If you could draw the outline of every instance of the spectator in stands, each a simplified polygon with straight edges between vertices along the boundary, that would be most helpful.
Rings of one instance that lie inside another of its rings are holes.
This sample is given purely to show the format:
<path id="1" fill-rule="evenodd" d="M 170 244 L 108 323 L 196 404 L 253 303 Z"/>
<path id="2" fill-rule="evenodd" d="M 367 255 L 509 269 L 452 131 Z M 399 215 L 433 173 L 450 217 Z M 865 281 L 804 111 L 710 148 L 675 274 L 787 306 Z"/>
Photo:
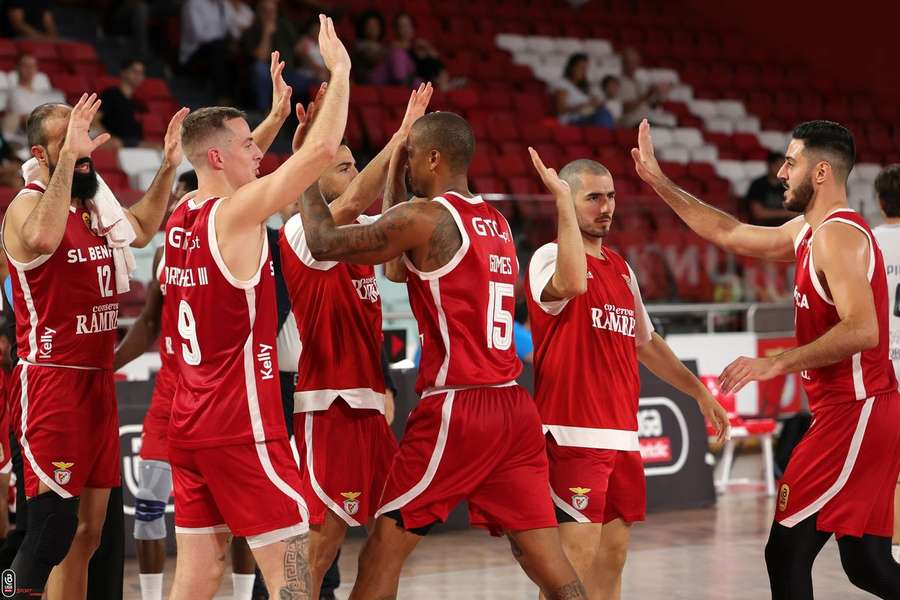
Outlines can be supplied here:
<path id="1" fill-rule="evenodd" d="M 557 118 L 564 124 L 580 126 L 596 126 L 610 128 L 614 127 L 614 119 L 605 106 L 603 98 L 593 92 L 587 78 L 589 63 L 588 55 L 582 53 L 574 53 L 569 58 L 564 69 L 563 76 L 555 85 L 553 91 Z"/>
<path id="2" fill-rule="evenodd" d="M 3 133 L 8 141 L 20 144 L 25 144 L 26 140 L 24 127 L 27 119 L 33 109 L 42 104 L 50 102 L 65 102 L 65 96 L 57 90 L 51 89 L 42 89 L 35 85 L 39 70 L 38 60 L 31 54 L 21 54 L 17 66 L 15 86 L 11 88 L 8 94 L 7 110 L 3 122 Z"/>
<path id="3" fill-rule="evenodd" d="M 4 37 L 14 37 L 54 41 L 60 39 L 52 11 L 52 0 L 7 0 L 3 3 L 4 13 Z"/>
<path id="4" fill-rule="evenodd" d="M 371 10 L 361 14 L 357 21 L 357 33 L 353 48 L 353 58 L 354 72 L 358 83 L 377 85 L 411 85 L 415 77 L 415 66 L 409 54 L 399 47 L 389 48 L 384 44 L 385 30 L 385 20 L 379 11 Z"/>
<path id="5" fill-rule="evenodd" d="M 397 15 L 394 21 L 395 35 L 394 47 L 401 49 L 408 54 L 414 65 L 416 80 L 412 82 L 414 86 L 422 82 L 432 82 L 433 86 L 439 90 L 446 91 L 450 88 L 450 79 L 444 64 L 440 59 L 438 52 L 430 41 L 416 36 L 412 18 L 408 13 L 402 12 Z"/>
<path id="6" fill-rule="evenodd" d="M 298 72 L 314 85 L 318 84 L 328 79 L 328 72 L 318 47 L 319 21 L 317 16 L 309 19 L 304 33 L 301 37 L 297 47 L 296 57 L 298 65 Z"/>
<path id="7" fill-rule="evenodd" d="M 145 67 L 141 61 L 136 59 L 127 59 L 121 63 L 120 84 L 103 90 L 100 96 L 102 103 L 100 117 L 100 122 L 105 130 L 112 136 L 110 142 L 115 149 L 122 147 L 134 147 L 140 145 L 143 137 L 143 131 L 142 126 L 136 115 L 147 110 L 143 103 L 134 98 L 134 93 L 144 80 Z"/>
<path id="8" fill-rule="evenodd" d="M 298 72 L 297 55 L 304 51 L 303 40 L 290 22 L 279 12 L 279 0 L 261 0 L 257 3 L 255 21 L 245 32 L 241 40 L 241 52 L 251 63 L 253 93 L 257 108 L 261 111 L 268 111 L 272 102 L 272 87 L 270 69 L 271 52 L 276 51 L 280 52 L 280 58 L 285 64 L 283 75 L 285 82 L 293 88 L 295 100 L 305 100 L 308 88 L 321 80 L 317 81 Z"/>
<path id="9" fill-rule="evenodd" d="M 185 73 L 202 76 L 202 80 L 210 82 L 216 103 L 228 105 L 232 103 L 233 92 L 229 40 L 228 0 L 185 0 L 181 12 L 181 42 L 179 52 L 179 63 Z"/>
<path id="10" fill-rule="evenodd" d="M 604 97 L 605 107 L 609 112 L 617 123 L 621 118 L 623 109 L 621 98 L 621 82 L 618 77 L 611 75 L 606 75 L 601 82 L 601 87 Z"/>
<path id="11" fill-rule="evenodd" d="M 784 161 L 784 156 L 776 152 L 770 152 L 767 158 L 767 173 L 752 182 L 745 198 L 745 206 L 750 224 L 765 226 L 778 226 L 796 216 L 796 213 L 786 210 L 783 205 L 785 189 L 777 175 Z"/>
<path id="12" fill-rule="evenodd" d="M 662 111 L 660 107 L 670 87 L 668 84 L 658 84 L 648 85 L 640 76 L 638 71 L 641 65 L 640 55 L 635 48 L 627 48 L 623 51 L 622 58 L 623 71 L 620 80 L 621 89 L 620 96 L 623 106 L 623 114 L 619 124 L 625 127 L 636 127 L 642 119 L 647 118 L 653 125 L 672 126 L 676 124 L 674 117 Z"/>
<path id="13" fill-rule="evenodd" d="M 255 17 L 254 11 L 242 0 L 227 0 L 225 7 L 226 20 L 229 36 L 233 40 L 240 40 L 244 32 L 253 24 Z"/>

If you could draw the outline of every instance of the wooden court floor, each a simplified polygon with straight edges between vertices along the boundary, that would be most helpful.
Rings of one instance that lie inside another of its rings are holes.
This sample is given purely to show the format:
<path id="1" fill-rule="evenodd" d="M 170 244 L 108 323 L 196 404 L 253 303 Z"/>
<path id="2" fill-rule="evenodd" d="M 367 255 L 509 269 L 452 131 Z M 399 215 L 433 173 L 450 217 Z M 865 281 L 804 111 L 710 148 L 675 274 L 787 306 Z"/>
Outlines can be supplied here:
<path id="1" fill-rule="evenodd" d="M 773 509 L 772 501 L 752 490 L 721 496 L 717 506 L 704 509 L 654 514 L 633 529 L 632 548 L 624 573 L 623 598 L 646 600 L 755 600 L 768 598 L 768 584 L 763 557 L 763 550 Z M 537 598 L 534 587 L 511 557 L 507 542 L 477 530 L 430 535 L 424 540 L 407 564 L 401 582 L 399 598 L 439 600 L 515 600 Z M 817 600 L 853 600 L 873 597 L 856 589 L 846 580 L 840 565 L 836 544 L 832 538 L 819 557 L 814 569 Z M 351 539 L 345 545 L 340 564 L 344 583 L 338 591 L 338 598 L 347 598 L 356 570 L 356 559 L 363 540 Z M 126 567 L 126 600 L 140 600 L 136 562 L 130 560 Z M 217 599 L 231 599 L 231 576 L 227 571 Z M 167 570 L 165 584 L 167 591 L 172 581 L 173 559 Z"/>

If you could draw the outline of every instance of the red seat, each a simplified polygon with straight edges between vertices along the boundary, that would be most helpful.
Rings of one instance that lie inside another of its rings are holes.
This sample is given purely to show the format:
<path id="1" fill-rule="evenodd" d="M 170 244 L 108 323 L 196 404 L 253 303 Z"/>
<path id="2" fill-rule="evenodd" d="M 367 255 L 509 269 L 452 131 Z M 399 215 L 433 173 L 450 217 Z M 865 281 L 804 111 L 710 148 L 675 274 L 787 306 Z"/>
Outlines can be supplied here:
<path id="1" fill-rule="evenodd" d="M 488 121 L 488 131 L 490 138 L 498 142 L 507 141 L 518 140 L 521 136 L 515 120 L 510 115 L 501 113 Z"/>
<path id="2" fill-rule="evenodd" d="M 469 174 L 474 177 L 487 176 L 493 176 L 496 172 L 493 162 L 488 152 L 477 150 L 469 166 Z"/>
<path id="3" fill-rule="evenodd" d="M 101 148 L 94 151 L 91 156 L 92 161 L 96 170 L 104 174 L 104 178 L 106 170 L 112 169 L 114 170 L 120 168 L 117 153 L 113 151 Z"/>
<path id="4" fill-rule="evenodd" d="M 367 105 L 376 105 L 381 104 L 381 100 L 378 87 L 374 86 L 360 85 L 353 85 L 350 96 L 352 104 Z"/>
<path id="5" fill-rule="evenodd" d="M 509 185 L 509 189 L 512 194 L 536 194 L 541 192 L 541 190 L 537 184 L 532 178 L 519 176 L 521 177 L 512 177 L 508 179 Z"/>
<path id="6" fill-rule="evenodd" d="M 476 192 L 480 194 L 491 193 L 506 193 L 507 189 L 505 181 L 499 178 L 487 176 L 475 177 L 473 176 L 472 180 Z"/>
<path id="7" fill-rule="evenodd" d="M 172 97 L 169 87 L 165 80 L 157 78 L 147 78 L 135 92 L 135 97 L 141 100 L 167 99 Z"/>
<path id="8" fill-rule="evenodd" d="M 33 55 L 41 64 L 45 61 L 55 61 L 61 58 L 56 45 L 54 42 L 50 42 L 31 40 L 21 40 L 17 42 L 19 53 Z M 43 63 L 41 66 L 43 70 Z"/>
<path id="9" fill-rule="evenodd" d="M 55 73 L 51 78 L 51 82 L 53 86 L 63 92 L 67 98 L 76 97 L 80 97 L 82 93 L 91 92 L 91 87 L 86 77 L 79 75 L 73 75 L 65 73 Z"/>
<path id="10" fill-rule="evenodd" d="M 513 177 L 528 174 L 530 168 L 525 159 L 520 153 L 509 153 L 499 155 L 494 158 L 494 164 L 496 168 L 496 174 L 507 177 Z"/>

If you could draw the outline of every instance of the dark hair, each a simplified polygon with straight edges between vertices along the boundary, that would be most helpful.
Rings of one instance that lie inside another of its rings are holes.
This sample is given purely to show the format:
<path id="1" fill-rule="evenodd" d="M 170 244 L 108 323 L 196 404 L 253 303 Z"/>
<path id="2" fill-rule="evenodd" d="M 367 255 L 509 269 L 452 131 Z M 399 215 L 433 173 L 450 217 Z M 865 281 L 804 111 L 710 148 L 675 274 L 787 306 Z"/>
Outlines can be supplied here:
<path id="1" fill-rule="evenodd" d="M 456 113 L 439 111 L 427 114 L 420 118 L 414 123 L 411 133 L 417 147 L 424 146 L 426 150 L 437 149 L 455 172 L 465 172 L 475 152 L 475 139 L 473 131 L 467 121 Z"/>
<path id="2" fill-rule="evenodd" d="M 875 190 L 882 209 L 887 217 L 896 218 L 900 218 L 900 164 L 892 164 L 881 170 L 874 181 Z"/>
<path id="3" fill-rule="evenodd" d="M 198 178 L 196 173 L 193 169 L 185 172 L 178 176 L 177 182 L 183 183 L 187 191 L 195 191 L 198 187 Z"/>
<path id="4" fill-rule="evenodd" d="M 120 63 L 120 71 L 123 71 L 129 68 L 135 64 L 142 64 L 143 66 L 143 61 L 136 57 L 125 57 Z"/>
<path id="5" fill-rule="evenodd" d="M 365 39 L 365 27 L 368 20 L 372 18 L 376 19 L 378 22 L 381 30 L 378 40 L 380 41 L 384 39 L 386 31 L 386 25 L 384 17 L 379 11 L 373 10 L 368 10 L 360 14 L 361 15 L 357 18 L 356 27 L 356 39 Z"/>
<path id="6" fill-rule="evenodd" d="M 44 122 L 49 118 L 56 116 L 61 112 L 69 108 L 68 105 L 61 103 L 45 103 L 35 108 L 30 114 L 26 123 L 26 132 L 27 142 L 29 146 L 47 146 L 48 142 L 44 128 Z"/>
<path id="7" fill-rule="evenodd" d="M 779 163 L 783 162 L 785 158 L 784 154 L 774 151 L 770 151 L 767 156 L 766 162 L 769 166 L 777 162 Z"/>
<path id="8" fill-rule="evenodd" d="M 573 53 L 568 59 L 563 71 L 563 76 L 567 79 L 571 79 L 572 73 L 575 67 L 581 61 L 588 62 L 588 55 L 584 53 L 578 53 Z M 583 82 L 575 82 L 580 88 Z"/>
<path id="9" fill-rule="evenodd" d="M 614 81 L 618 82 L 619 78 L 614 75 L 607 75 L 602 78 L 601 84 L 601 88 L 605 93 L 608 84 Z"/>
<path id="10" fill-rule="evenodd" d="M 182 141 L 186 154 L 190 160 L 196 145 L 212 134 L 224 128 L 225 121 L 238 118 L 246 118 L 246 113 L 233 107 L 215 106 L 202 108 L 190 113 L 183 122 L 181 129 Z"/>
<path id="11" fill-rule="evenodd" d="M 816 120 L 802 123 L 795 128 L 791 138 L 803 141 L 806 149 L 829 155 L 832 166 L 840 180 L 845 181 L 855 163 L 856 155 L 854 139 L 850 131 L 845 127 L 835 122 L 824 120 Z"/>

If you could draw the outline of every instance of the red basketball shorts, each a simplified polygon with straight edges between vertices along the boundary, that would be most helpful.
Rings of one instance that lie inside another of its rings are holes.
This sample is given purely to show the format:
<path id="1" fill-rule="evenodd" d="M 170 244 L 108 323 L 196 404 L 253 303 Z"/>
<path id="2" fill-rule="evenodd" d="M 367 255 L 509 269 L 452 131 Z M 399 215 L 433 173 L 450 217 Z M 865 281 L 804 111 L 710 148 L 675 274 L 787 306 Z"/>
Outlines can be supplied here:
<path id="1" fill-rule="evenodd" d="M 167 433 L 176 385 L 175 373 L 168 369 L 162 369 L 157 375 L 150 406 L 143 422 L 140 458 L 146 460 L 155 460 L 169 463 Z"/>
<path id="2" fill-rule="evenodd" d="M 184 449 L 171 444 L 168 451 L 172 470 L 176 532 L 182 534 L 231 533 L 236 536 L 246 537 L 251 548 L 257 548 L 308 532 L 307 508 L 301 494 L 300 478 L 288 438 L 284 438 L 258 443 L 247 443 L 216 447 Z"/>
<path id="3" fill-rule="evenodd" d="M 558 445 L 552 435 L 547 435 L 547 452 L 549 461 L 551 494 L 560 522 L 596 523 L 605 524 L 618 518 L 629 523 L 646 520 L 646 482 L 640 452 L 564 446 Z"/>
<path id="4" fill-rule="evenodd" d="M 327 410 L 294 414 L 294 429 L 299 453 L 303 495 L 309 507 L 311 524 L 319 526 L 324 520 L 329 509 L 349 526 L 365 525 L 376 510 L 392 460 L 397 451 L 397 442 L 383 414 L 373 409 L 354 409 L 338 397 Z"/>
<path id="5" fill-rule="evenodd" d="M 120 486 L 120 463 L 118 418 L 113 375 L 112 370 L 94 370 L 33 365 L 21 361 L 13 371 L 10 382 L 11 416 L 23 453 L 26 497 L 37 496 L 41 483 L 63 498 L 79 496 L 84 488 L 110 488 Z"/>
<path id="6" fill-rule="evenodd" d="M 378 515 L 399 511 L 406 529 L 418 529 L 446 519 L 452 508 L 462 500 L 468 500 L 471 526 L 488 528 L 495 536 L 503 532 L 552 527 L 557 525 L 548 487 L 548 466 L 540 418 L 534 402 L 520 386 L 477 388 L 444 392 L 423 397 L 410 415 L 406 430 L 388 476 Z"/>
<path id="7" fill-rule="evenodd" d="M 900 394 L 894 392 L 865 400 L 823 406 L 816 410 L 812 425 L 792 454 L 787 468 L 779 484 L 775 520 L 782 525 L 790 527 L 817 513 L 817 530 L 858 537 L 867 534 L 885 537 L 892 536 L 894 492 L 900 468 Z"/>

